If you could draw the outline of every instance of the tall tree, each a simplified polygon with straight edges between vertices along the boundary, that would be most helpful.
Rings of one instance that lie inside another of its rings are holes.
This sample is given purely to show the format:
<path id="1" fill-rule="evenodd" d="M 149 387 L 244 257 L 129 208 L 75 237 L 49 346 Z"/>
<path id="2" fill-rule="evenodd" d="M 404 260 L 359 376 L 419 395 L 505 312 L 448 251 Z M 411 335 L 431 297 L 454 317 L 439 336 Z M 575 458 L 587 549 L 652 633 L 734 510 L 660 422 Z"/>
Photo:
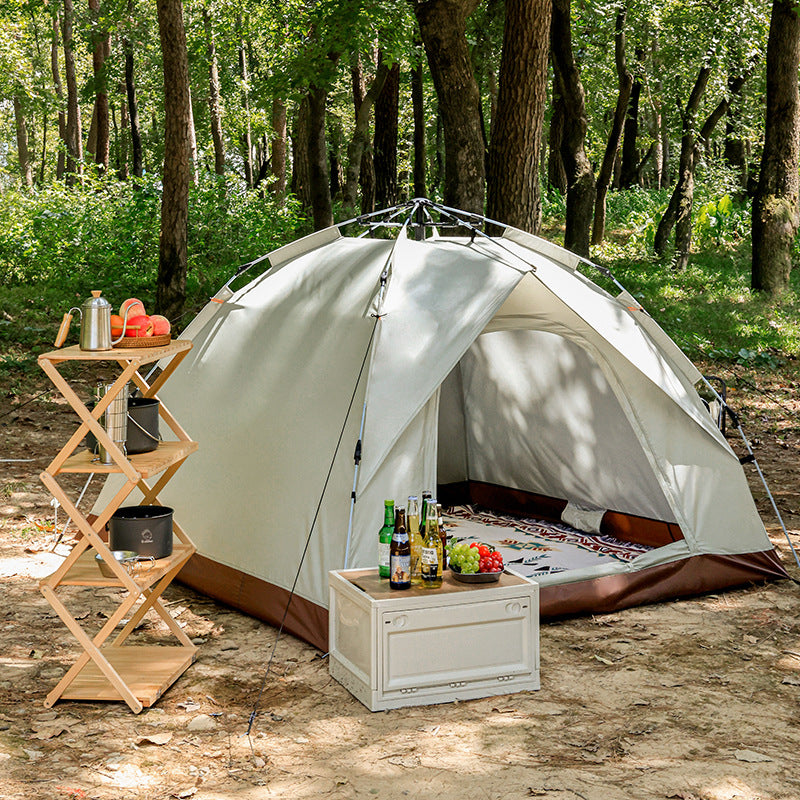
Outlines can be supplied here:
<path id="1" fill-rule="evenodd" d="M 629 101 L 624 123 L 624 137 L 621 157 L 619 187 L 623 189 L 628 189 L 637 184 L 639 180 L 638 136 L 640 99 L 642 87 L 643 67 L 645 52 L 643 48 L 637 48 L 635 74 L 632 78 L 632 85 L 629 90 Z"/>
<path id="2" fill-rule="evenodd" d="M 222 127 L 222 104 L 221 100 L 219 71 L 216 44 L 209 11 L 204 8 L 203 15 L 207 53 L 209 76 L 209 88 L 208 101 L 213 145 L 214 149 L 214 170 L 216 175 L 221 176 L 225 174 L 225 157 Z"/>
<path id="3" fill-rule="evenodd" d="M 78 103 L 78 90 L 74 49 L 73 32 L 74 9 L 72 0 L 64 0 L 64 12 L 62 20 L 62 39 L 64 52 L 65 74 L 65 79 L 67 87 L 67 108 L 66 139 L 67 159 L 65 169 L 68 185 L 74 185 L 77 176 L 82 179 L 83 168 L 82 135 L 80 111 Z"/>
<path id="4" fill-rule="evenodd" d="M 654 242 L 654 248 L 657 255 L 662 256 L 666 253 L 669 238 L 674 226 L 676 230 L 676 255 L 674 265 L 676 269 L 683 269 L 688 263 L 690 242 L 694 185 L 696 136 L 695 121 L 712 69 L 708 63 L 704 63 L 700 68 L 685 106 L 681 109 L 682 131 L 678 178 L 667 208 L 657 226 Z"/>
<path id="5" fill-rule="evenodd" d="M 466 37 L 466 20 L 479 4 L 480 0 L 412 0 L 438 101 L 438 105 L 443 127 L 445 156 L 443 198 L 446 205 L 477 213 L 483 213 L 485 190 L 485 161 L 484 142 L 481 124 L 480 96 L 471 65 L 469 48 Z"/>
<path id="6" fill-rule="evenodd" d="M 19 168 L 24 185 L 29 188 L 33 186 L 33 177 L 29 146 L 28 133 L 21 102 L 19 96 L 15 94 L 13 98 L 13 105 L 15 120 L 16 133 Z"/>
<path id="7" fill-rule="evenodd" d="M 382 90 L 390 69 L 387 63 L 381 61 L 368 90 L 364 91 L 362 72 L 359 58 L 350 70 L 353 81 L 353 93 L 355 116 L 354 130 L 348 146 L 343 204 L 350 214 L 356 206 L 363 158 L 369 143 L 368 136 L 371 111 Z"/>
<path id="8" fill-rule="evenodd" d="M 51 69 L 54 87 L 58 104 L 58 124 L 59 136 L 65 148 L 67 144 L 66 131 L 66 116 L 63 106 L 63 90 L 58 55 L 58 47 L 61 36 L 58 10 L 54 7 L 52 14 L 51 59 Z M 58 148 L 56 171 L 56 179 L 60 181 L 64 178 L 65 164 L 64 147 Z"/>
<path id="9" fill-rule="evenodd" d="M 539 232 L 541 213 L 541 193 L 539 179 L 539 167 L 542 143 L 542 131 L 547 91 L 550 20 L 552 7 L 551 0 L 506 0 L 506 10 L 497 109 L 492 121 L 492 133 L 488 157 L 487 184 L 487 211 L 489 217 L 535 233 Z"/>
<path id="10" fill-rule="evenodd" d="M 159 263 L 157 283 L 156 304 L 158 311 L 171 319 L 177 319 L 182 312 L 185 296 L 188 255 L 188 196 L 192 170 L 190 145 L 191 133 L 191 102 L 189 88 L 188 58 L 181 0 L 156 0 L 163 66 L 165 119 Z"/>
<path id="11" fill-rule="evenodd" d="M 249 70 L 246 43 L 241 33 L 242 27 L 242 17 L 240 13 L 237 18 L 237 30 L 239 34 L 239 44 L 238 48 L 239 68 L 241 83 L 241 102 L 244 115 L 244 128 L 241 141 L 242 145 L 245 180 L 248 187 L 253 188 L 254 183 L 253 164 L 253 150 L 250 105 Z M 285 193 L 285 146 L 286 112 L 283 108 L 282 124 L 284 135 L 284 151 L 283 182 L 279 197 Z M 273 127 L 275 122 L 274 117 L 274 103 L 273 106 Z"/>
<path id="12" fill-rule="evenodd" d="M 272 99 L 272 129 L 273 133 L 271 141 L 271 171 L 273 180 L 270 186 L 270 190 L 276 199 L 282 200 L 286 193 L 287 143 L 287 112 L 286 105 L 280 97 Z"/>
<path id="13" fill-rule="evenodd" d="M 325 133 L 326 111 L 328 88 L 324 85 L 312 85 L 308 93 L 308 146 L 309 186 L 314 229 L 320 230 L 333 224 L 332 206 L 330 193 L 329 166 Z"/>
<path id="14" fill-rule="evenodd" d="M 564 246 L 582 256 L 589 256 L 590 233 L 595 197 L 595 180 L 593 171 L 585 150 L 585 142 L 588 125 L 584 92 L 579 69 L 573 54 L 571 30 L 570 0 L 553 0 L 551 43 L 557 93 L 564 101 L 564 129 L 561 147 L 561 153 L 567 178 L 567 195 Z"/>
<path id="15" fill-rule="evenodd" d="M 122 41 L 125 58 L 125 83 L 129 121 L 130 125 L 132 152 L 132 171 L 134 176 L 140 179 L 143 175 L 143 157 L 142 142 L 134 70 L 134 59 L 133 46 L 128 38 L 124 37 Z M 132 9 L 132 2 L 129 2 L 129 9 Z"/>
<path id="16" fill-rule="evenodd" d="M 426 181 L 427 163 L 425 114 L 424 97 L 424 84 L 423 67 L 421 61 L 412 67 L 411 76 L 411 87 L 413 118 L 414 125 L 413 134 L 413 197 L 427 197 Z M 421 42 L 418 47 L 421 49 Z"/>
<path id="17" fill-rule="evenodd" d="M 592 233 L 592 244 L 598 245 L 603 241 L 605 233 L 606 203 L 607 193 L 612 180 L 614 165 L 617 158 L 622 130 L 633 83 L 633 77 L 627 67 L 625 52 L 625 27 L 627 12 L 624 6 L 616 14 L 615 29 L 615 60 L 618 82 L 618 95 L 610 132 L 596 184 L 596 194 L 594 218 Z"/>
<path id="18" fill-rule="evenodd" d="M 792 263 L 792 250 L 800 219 L 798 208 L 798 167 L 800 140 L 800 96 L 798 92 L 798 69 L 800 65 L 800 17 L 795 0 L 774 0 L 768 38 L 766 71 L 767 77 L 765 138 L 757 191 L 753 201 L 752 222 L 752 288 L 774 295 L 782 293 L 788 286 Z"/>
<path id="19" fill-rule="evenodd" d="M 373 143 L 373 160 L 375 171 L 375 202 L 377 207 L 384 208 L 395 206 L 398 197 L 397 184 L 397 159 L 400 70 L 399 63 L 394 63 L 390 68 L 375 102 L 375 121 Z M 379 64 L 384 61 L 383 55 L 379 54 Z"/>
<path id="20" fill-rule="evenodd" d="M 95 161 L 101 173 L 105 173 L 108 169 L 110 150 L 110 139 L 109 106 L 106 69 L 105 64 L 110 54 L 110 34 L 104 27 L 101 18 L 99 0 L 89 0 L 90 17 L 92 24 L 93 56 L 92 60 L 95 91 L 95 101 L 93 114 L 94 130 L 93 140 Z"/>

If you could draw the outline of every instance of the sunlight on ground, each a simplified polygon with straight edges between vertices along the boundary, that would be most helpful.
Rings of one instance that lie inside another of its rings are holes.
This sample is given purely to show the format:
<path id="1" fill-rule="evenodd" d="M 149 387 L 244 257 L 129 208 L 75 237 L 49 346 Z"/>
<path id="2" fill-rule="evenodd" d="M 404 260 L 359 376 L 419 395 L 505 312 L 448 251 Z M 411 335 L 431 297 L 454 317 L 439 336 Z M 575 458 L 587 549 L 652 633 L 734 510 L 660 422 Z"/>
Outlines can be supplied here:
<path id="1" fill-rule="evenodd" d="M 63 557 L 56 553 L 43 552 L 11 557 L 0 557 L 0 578 L 17 577 L 40 579 L 52 573 L 63 562 Z"/>

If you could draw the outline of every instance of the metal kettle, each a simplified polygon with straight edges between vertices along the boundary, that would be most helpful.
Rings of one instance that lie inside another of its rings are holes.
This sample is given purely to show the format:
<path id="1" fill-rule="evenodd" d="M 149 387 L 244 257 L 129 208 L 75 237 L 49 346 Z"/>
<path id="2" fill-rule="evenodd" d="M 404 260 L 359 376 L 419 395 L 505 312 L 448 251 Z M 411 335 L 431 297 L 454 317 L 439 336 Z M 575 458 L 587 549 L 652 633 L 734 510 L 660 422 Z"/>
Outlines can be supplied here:
<path id="1" fill-rule="evenodd" d="M 102 351 L 109 350 L 125 336 L 125 324 L 127 320 L 128 311 L 126 307 L 122 334 L 114 340 L 111 336 L 111 325 L 110 321 L 112 306 L 106 299 L 101 297 L 101 291 L 95 290 L 90 297 L 79 307 L 73 307 L 64 316 L 55 341 L 55 347 L 61 347 L 65 341 L 74 311 L 78 311 L 81 318 L 79 344 L 80 350 L 95 351 Z"/>

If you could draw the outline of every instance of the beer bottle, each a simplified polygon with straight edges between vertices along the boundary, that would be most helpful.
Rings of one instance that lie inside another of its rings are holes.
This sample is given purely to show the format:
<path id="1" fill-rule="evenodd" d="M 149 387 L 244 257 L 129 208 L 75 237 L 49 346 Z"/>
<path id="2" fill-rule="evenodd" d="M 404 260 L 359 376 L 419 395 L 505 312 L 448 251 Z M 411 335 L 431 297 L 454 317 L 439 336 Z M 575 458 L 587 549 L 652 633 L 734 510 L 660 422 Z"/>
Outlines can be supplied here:
<path id="1" fill-rule="evenodd" d="M 406 529 L 405 507 L 397 507 L 395 517 L 395 524 L 390 546 L 390 589 L 408 589 L 411 585 L 411 572 L 410 563 L 411 555 L 409 539 Z"/>
<path id="2" fill-rule="evenodd" d="M 443 555 L 442 542 L 440 536 L 435 501 L 428 499 L 428 509 L 426 515 L 426 534 L 421 553 L 421 569 L 422 587 L 427 588 L 440 588 L 442 584 L 442 573 Z"/>
<path id="3" fill-rule="evenodd" d="M 420 563 L 422 544 L 422 540 L 420 534 L 418 496 L 409 496 L 407 510 L 407 527 L 410 544 L 411 554 L 411 580 L 412 584 L 419 585 L 421 581 L 420 572 Z"/>
<path id="4" fill-rule="evenodd" d="M 385 500 L 384 507 L 384 523 L 379 532 L 378 558 L 379 570 L 379 576 L 387 579 L 390 575 L 390 548 L 392 536 L 394 529 L 394 500 Z"/>
<path id="5" fill-rule="evenodd" d="M 425 534 L 425 524 L 427 509 L 427 501 L 431 499 L 432 495 L 431 490 L 426 490 L 422 492 L 421 511 L 420 534 L 423 539 Z"/>
<path id="6" fill-rule="evenodd" d="M 436 503 L 436 513 L 439 530 L 439 534 L 442 544 L 443 561 L 442 566 L 443 571 L 448 568 L 447 555 L 447 550 L 448 538 L 447 531 L 444 525 L 442 508 L 441 504 Z"/>

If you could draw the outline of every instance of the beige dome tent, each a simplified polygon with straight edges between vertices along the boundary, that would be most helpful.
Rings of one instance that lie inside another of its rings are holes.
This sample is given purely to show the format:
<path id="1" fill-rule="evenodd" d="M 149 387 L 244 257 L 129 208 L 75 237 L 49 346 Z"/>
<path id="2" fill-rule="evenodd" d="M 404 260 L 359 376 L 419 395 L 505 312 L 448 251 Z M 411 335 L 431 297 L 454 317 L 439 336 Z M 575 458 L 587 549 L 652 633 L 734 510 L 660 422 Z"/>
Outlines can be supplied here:
<path id="1" fill-rule="evenodd" d="M 760 520 L 739 461 L 694 387 L 701 375 L 629 293 L 612 296 L 580 273 L 578 256 L 512 227 L 491 238 L 477 227 L 482 220 L 422 201 L 414 201 L 383 217 L 363 218 L 370 230 L 400 228 L 395 239 L 345 236 L 333 226 L 265 256 L 269 269 L 236 292 L 225 288 L 185 331 L 195 346 L 163 392 L 163 400 L 201 446 L 158 498 L 173 508 L 200 551 L 180 576 L 190 586 L 285 628 L 324 649 L 327 641 L 327 571 L 335 568 L 375 566 L 384 498 L 402 498 L 436 486 L 440 500 L 548 519 L 593 520 L 585 529 L 645 546 L 637 557 L 558 572 L 540 577 L 542 615 L 604 611 L 786 575 Z M 441 237 L 430 216 L 445 224 L 460 221 L 463 238 Z"/>

